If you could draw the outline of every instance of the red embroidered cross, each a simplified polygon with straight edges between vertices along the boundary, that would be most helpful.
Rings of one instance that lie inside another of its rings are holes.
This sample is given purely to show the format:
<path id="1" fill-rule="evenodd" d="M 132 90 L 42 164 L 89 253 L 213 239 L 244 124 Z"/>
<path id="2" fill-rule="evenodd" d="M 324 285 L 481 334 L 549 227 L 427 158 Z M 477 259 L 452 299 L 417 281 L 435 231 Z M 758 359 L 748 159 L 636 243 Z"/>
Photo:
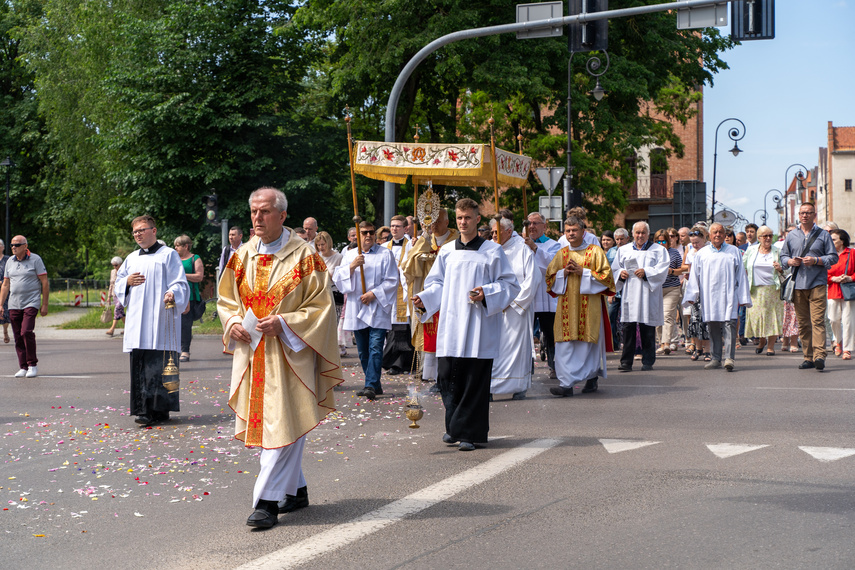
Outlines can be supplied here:
<path id="1" fill-rule="evenodd" d="M 262 421 L 262 419 L 258 417 L 258 413 L 253 413 L 251 419 L 250 417 L 249 423 L 252 424 L 252 429 L 258 429 L 259 425 Z"/>

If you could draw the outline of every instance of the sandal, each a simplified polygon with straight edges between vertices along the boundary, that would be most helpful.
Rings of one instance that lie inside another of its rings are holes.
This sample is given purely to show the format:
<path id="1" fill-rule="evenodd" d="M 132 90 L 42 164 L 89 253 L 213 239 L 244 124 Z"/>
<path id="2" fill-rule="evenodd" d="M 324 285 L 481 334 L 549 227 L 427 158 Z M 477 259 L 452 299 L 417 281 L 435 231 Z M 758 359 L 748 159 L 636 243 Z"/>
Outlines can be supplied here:
<path id="1" fill-rule="evenodd" d="M 9 342 L 10 344 L 10 338 L 8 334 L 4 334 L 4 343 L 8 344 Z"/>
<path id="2" fill-rule="evenodd" d="M 835 343 L 833 347 L 833 351 L 835 356 L 840 357 L 842 353 L 842 350 L 840 345 Z"/>
<path id="3" fill-rule="evenodd" d="M 797 353 L 801 350 L 797 347 L 792 347 L 788 350 L 792 353 Z"/>
<path id="4" fill-rule="evenodd" d="M 709 352 L 705 352 L 707 353 L 704 353 L 704 361 L 707 362 L 711 362 L 711 355 Z"/>
<path id="5" fill-rule="evenodd" d="M 773 349 L 771 350 L 766 351 L 766 355 L 769 356 L 773 356 L 775 355 L 775 351 Z"/>
<path id="6" fill-rule="evenodd" d="M 691 355 L 695 352 L 696 348 L 694 344 L 690 342 L 686 347 L 685 351 L 687 355 Z"/>
<path id="7" fill-rule="evenodd" d="M 700 351 L 694 350 L 693 350 L 691 355 L 690 358 L 692 360 L 696 362 L 701 354 Z"/>
<path id="8" fill-rule="evenodd" d="M 851 355 L 850 351 L 842 351 L 842 359 L 845 360 L 851 360 Z"/>

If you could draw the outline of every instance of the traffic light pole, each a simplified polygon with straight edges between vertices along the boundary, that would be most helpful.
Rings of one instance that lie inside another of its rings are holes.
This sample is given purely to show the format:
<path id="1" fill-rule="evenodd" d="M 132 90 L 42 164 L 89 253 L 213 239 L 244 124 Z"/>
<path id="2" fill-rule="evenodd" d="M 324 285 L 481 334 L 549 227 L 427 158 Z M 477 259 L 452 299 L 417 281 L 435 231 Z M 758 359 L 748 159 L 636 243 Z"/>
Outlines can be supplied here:
<path id="1" fill-rule="evenodd" d="M 682 0 L 674 2 L 597 12 L 589 12 L 564 17 L 471 29 L 454 32 L 441 37 L 428 44 L 416 53 L 399 74 L 391 90 L 386 110 L 385 125 L 385 142 L 396 142 L 395 123 L 397 108 L 406 83 L 419 64 L 435 51 L 444 46 L 458 41 L 501 34 L 552 28 L 574 24 L 583 24 L 606 19 L 628 17 L 674 10 L 697 8 L 732 2 L 734 0 Z M 388 226 L 395 211 L 394 196 L 394 183 L 384 182 L 384 223 Z"/>

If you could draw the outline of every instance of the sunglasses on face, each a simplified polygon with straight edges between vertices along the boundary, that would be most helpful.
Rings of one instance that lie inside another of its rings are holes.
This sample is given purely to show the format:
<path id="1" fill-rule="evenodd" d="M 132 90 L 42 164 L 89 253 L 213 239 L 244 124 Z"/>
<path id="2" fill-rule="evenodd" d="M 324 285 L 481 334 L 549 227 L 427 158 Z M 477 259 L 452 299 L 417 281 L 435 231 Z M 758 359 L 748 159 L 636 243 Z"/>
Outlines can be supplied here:
<path id="1" fill-rule="evenodd" d="M 696 237 L 704 235 L 699 231 L 693 231 L 689 233 L 689 237 Z"/>
<path id="2" fill-rule="evenodd" d="M 375 230 L 363 230 L 365 231 L 360 231 L 360 234 L 364 236 L 368 236 L 373 235 L 375 234 Z"/>

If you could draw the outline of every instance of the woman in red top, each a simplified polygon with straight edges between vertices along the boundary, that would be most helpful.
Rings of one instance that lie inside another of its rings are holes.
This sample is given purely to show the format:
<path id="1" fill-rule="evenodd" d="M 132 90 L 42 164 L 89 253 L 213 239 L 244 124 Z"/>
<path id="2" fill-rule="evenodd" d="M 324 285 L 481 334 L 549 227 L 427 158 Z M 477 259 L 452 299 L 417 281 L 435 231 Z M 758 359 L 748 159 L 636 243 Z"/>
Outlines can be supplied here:
<path id="1" fill-rule="evenodd" d="M 855 349 L 855 309 L 853 309 L 853 301 L 844 301 L 840 284 L 852 282 L 855 274 L 855 255 L 850 247 L 850 239 L 848 233 L 843 230 L 837 229 L 830 232 L 834 244 L 838 255 L 838 262 L 828 270 L 828 317 L 837 343 L 834 347 L 834 355 L 841 356 L 845 360 L 851 360 L 851 354 Z"/>

